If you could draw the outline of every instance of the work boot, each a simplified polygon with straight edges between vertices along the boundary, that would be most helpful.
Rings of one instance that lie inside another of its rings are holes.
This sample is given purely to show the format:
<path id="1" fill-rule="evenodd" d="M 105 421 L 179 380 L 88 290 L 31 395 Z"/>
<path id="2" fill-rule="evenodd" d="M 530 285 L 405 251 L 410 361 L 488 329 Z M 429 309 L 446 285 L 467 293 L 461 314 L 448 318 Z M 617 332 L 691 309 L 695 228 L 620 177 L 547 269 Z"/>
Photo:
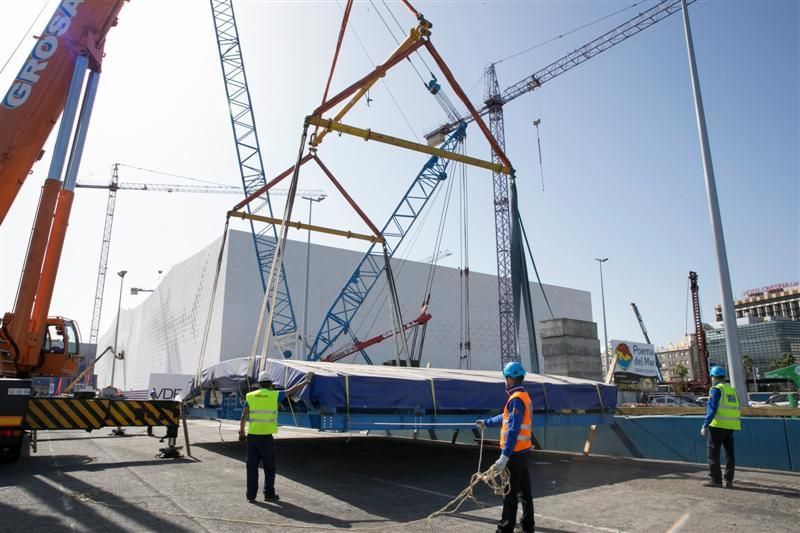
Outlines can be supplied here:
<path id="1" fill-rule="evenodd" d="M 275 502 L 280 500 L 279 495 L 275 494 L 271 494 L 273 495 L 265 495 L 264 500 L 267 502 Z"/>
<path id="2" fill-rule="evenodd" d="M 701 485 L 704 487 L 711 487 L 722 488 L 722 482 L 718 482 L 711 480 L 707 480 Z"/>
<path id="3" fill-rule="evenodd" d="M 734 486 L 733 481 L 726 481 L 725 484 L 725 488 L 728 489 L 734 489 Z"/>

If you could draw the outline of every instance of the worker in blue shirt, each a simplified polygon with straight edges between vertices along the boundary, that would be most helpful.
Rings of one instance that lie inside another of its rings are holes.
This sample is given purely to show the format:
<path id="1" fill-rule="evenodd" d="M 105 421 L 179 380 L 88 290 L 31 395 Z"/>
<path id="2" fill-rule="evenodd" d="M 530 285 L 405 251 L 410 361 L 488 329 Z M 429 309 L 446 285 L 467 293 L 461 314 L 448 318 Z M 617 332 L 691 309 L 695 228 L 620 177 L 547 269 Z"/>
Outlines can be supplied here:
<path id="1" fill-rule="evenodd" d="M 724 477 L 725 488 L 732 489 L 735 466 L 734 443 L 734 432 L 741 430 L 740 406 L 736 390 L 725 381 L 726 372 L 724 368 L 714 365 L 710 370 L 712 381 L 712 387 L 709 392 L 709 400 L 707 404 L 707 415 L 701 428 L 701 435 L 708 438 L 708 448 L 709 480 L 705 482 L 703 486 L 714 487 L 723 487 L 723 479 L 720 462 L 720 450 L 724 447 L 726 458 L 726 465 Z"/>
<path id="2" fill-rule="evenodd" d="M 476 425 L 480 428 L 501 426 L 500 440 L 501 454 L 493 466 L 497 470 L 508 469 L 510 490 L 504 498 L 502 515 L 496 531 L 500 533 L 511 533 L 515 529 L 517 508 L 520 498 L 523 512 L 521 520 L 522 532 L 527 533 L 535 531 L 534 512 L 530 479 L 528 468 L 528 458 L 532 440 L 532 402 L 523 384 L 526 371 L 519 362 L 511 362 L 504 367 L 503 372 L 506 383 L 506 392 L 509 396 L 503 414 L 484 420 L 477 420 Z"/>
<path id="3" fill-rule="evenodd" d="M 303 381 L 284 391 L 275 390 L 269 371 L 262 371 L 258 377 L 260 389 L 248 393 L 240 422 L 239 441 L 247 441 L 246 456 L 247 484 L 246 497 L 249 503 L 254 503 L 258 490 L 258 467 L 262 463 L 265 475 L 264 486 L 264 501 L 272 502 L 280 500 L 274 486 L 276 474 L 274 436 L 278 430 L 278 405 L 287 396 L 291 396 L 312 381 L 313 375 L 310 371 Z M 247 434 L 245 430 L 245 423 L 249 423 Z"/>

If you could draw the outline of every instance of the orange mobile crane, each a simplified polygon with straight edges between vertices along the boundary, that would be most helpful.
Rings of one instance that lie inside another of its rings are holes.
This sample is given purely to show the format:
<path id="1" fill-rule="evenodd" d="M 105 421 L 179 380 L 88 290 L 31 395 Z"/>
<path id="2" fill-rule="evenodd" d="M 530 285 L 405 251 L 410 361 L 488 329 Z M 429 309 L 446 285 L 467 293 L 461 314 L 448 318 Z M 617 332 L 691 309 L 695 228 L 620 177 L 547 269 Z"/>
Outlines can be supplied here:
<path id="1" fill-rule="evenodd" d="M 175 438 L 180 414 L 179 407 L 155 402 L 134 402 L 86 399 L 31 398 L 31 378 L 38 376 L 68 376 L 74 374 L 80 360 L 80 339 L 77 325 L 72 320 L 48 315 L 71 209 L 77 175 L 99 80 L 107 33 L 115 24 L 125 0 L 61 0 L 0 105 L 0 225 L 4 220 L 33 165 L 42 158 L 44 145 L 60 115 L 61 120 L 47 176 L 40 197 L 13 311 L 4 314 L 0 323 L 0 457 L 15 459 L 19 456 L 25 429 L 98 429 L 105 426 L 166 425 Z"/>

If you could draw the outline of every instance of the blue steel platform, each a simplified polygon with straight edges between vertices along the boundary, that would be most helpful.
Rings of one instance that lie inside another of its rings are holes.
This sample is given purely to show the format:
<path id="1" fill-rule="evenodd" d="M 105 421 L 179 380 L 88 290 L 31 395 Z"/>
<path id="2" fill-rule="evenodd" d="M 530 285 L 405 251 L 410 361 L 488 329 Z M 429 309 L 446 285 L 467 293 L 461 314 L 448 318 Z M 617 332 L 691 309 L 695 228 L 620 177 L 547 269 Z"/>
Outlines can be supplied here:
<path id="1" fill-rule="evenodd" d="M 334 363 L 269 360 L 267 366 L 277 388 L 288 388 L 301 381 L 311 371 L 314 375 L 311 385 L 304 388 L 295 401 L 285 400 L 280 408 L 279 418 L 281 424 L 334 432 L 390 430 L 440 430 L 473 428 L 475 419 L 489 417 L 501 412 L 506 400 L 503 377 L 499 371 L 485 371 L 357 365 Z M 539 426 L 584 426 L 610 423 L 616 404 L 616 388 L 601 383 L 569 377 L 529 374 L 524 382 L 533 402 L 535 424 Z M 201 385 L 204 407 L 192 409 L 192 415 L 228 419 L 239 419 L 249 378 L 254 385 L 256 370 L 249 371 L 246 358 L 222 362 L 204 371 Z"/>

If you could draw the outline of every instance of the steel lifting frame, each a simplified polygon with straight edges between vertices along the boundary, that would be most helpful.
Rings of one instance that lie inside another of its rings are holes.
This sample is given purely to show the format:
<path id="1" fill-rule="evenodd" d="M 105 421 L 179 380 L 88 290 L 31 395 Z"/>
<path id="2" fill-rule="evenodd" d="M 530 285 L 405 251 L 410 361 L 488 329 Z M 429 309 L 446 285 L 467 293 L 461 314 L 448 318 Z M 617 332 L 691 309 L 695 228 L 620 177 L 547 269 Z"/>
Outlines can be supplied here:
<path id="1" fill-rule="evenodd" d="M 310 360 L 319 360 L 328 351 L 342 333 L 350 333 L 350 325 L 353 318 L 382 273 L 385 266 L 382 247 L 377 247 L 372 244 L 331 306 L 325 317 L 306 358 Z M 389 256 L 392 257 L 420 214 L 440 183 L 447 178 L 447 169 L 451 160 L 434 156 L 427 161 L 406 192 L 380 233 L 384 238 Z M 465 136 L 466 125 L 461 124 L 442 146 L 442 150 L 453 151 Z"/>
<path id="2" fill-rule="evenodd" d="M 251 201 L 245 203 L 248 213 L 255 214 L 267 212 L 269 220 L 273 220 L 273 213 L 266 185 L 265 175 L 239 39 L 232 0 L 210 0 L 221 65 L 236 147 L 244 193 Z M 264 222 L 263 218 L 258 220 L 264 225 L 256 225 L 252 218 L 250 222 L 263 290 L 266 290 L 267 280 L 276 248 L 278 236 L 276 225 L 272 222 Z M 281 264 L 280 281 L 278 286 L 272 325 L 272 331 L 277 340 L 298 331 L 284 269 Z"/>
<path id="3" fill-rule="evenodd" d="M 265 193 L 275 185 L 290 175 L 294 173 L 296 166 L 301 166 L 312 160 L 316 163 L 353 209 L 365 223 L 372 233 L 368 235 L 354 232 L 299 222 L 286 221 L 285 225 L 299 230 L 304 229 L 343 237 L 369 241 L 373 243 L 382 243 L 383 239 L 378 229 L 326 166 L 315 153 L 311 153 L 299 159 L 299 164 L 288 169 L 280 174 L 263 187 L 237 204 L 228 212 L 226 216 L 254 221 L 259 221 L 279 225 L 283 223 L 282 219 L 240 212 L 240 210 L 247 205 L 261 193 Z"/>

